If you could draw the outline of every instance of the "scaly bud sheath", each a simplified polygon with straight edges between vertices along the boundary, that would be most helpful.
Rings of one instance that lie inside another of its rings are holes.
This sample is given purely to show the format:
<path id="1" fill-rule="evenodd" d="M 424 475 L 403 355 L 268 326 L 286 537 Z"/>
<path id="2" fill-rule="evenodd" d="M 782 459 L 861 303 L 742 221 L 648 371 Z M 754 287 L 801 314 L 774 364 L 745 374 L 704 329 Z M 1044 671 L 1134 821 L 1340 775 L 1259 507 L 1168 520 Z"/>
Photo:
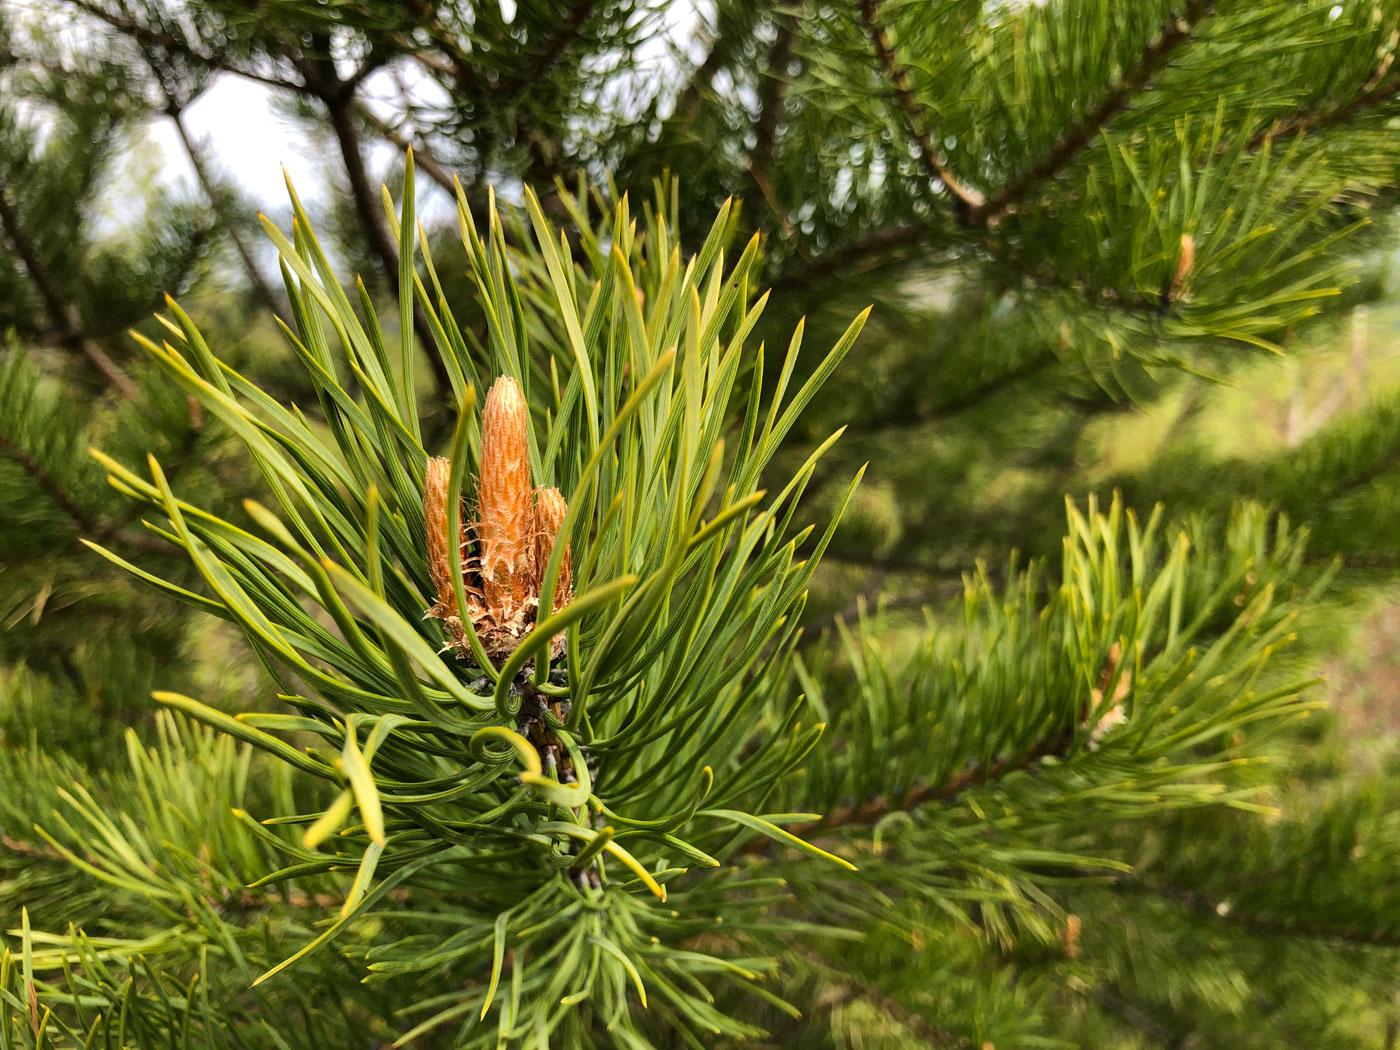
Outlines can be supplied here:
<path id="1" fill-rule="evenodd" d="M 430 614 L 441 616 L 457 614 L 451 577 L 450 549 L 448 543 L 449 516 L 447 503 L 450 468 L 450 461 L 442 457 L 433 457 L 428 460 L 425 480 L 424 507 L 426 526 L 426 541 L 429 571 L 435 589 L 437 604 Z"/>
<path id="2" fill-rule="evenodd" d="M 484 405 L 482 427 L 482 452 L 477 511 L 476 536 L 479 546 L 479 569 L 486 608 L 493 618 L 502 623 L 514 620 L 530 598 L 534 582 L 534 522 L 528 450 L 529 409 L 514 378 L 502 376 L 493 384 Z"/>
<path id="3" fill-rule="evenodd" d="M 536 490 L 534 539 L 535 545 L 535 561 L 539 577 L 536 587 L 537 592 L 543 592 L 544 579 L 557 534 L 567 512 L 566 501 L 558 489 L 550 487 Z M 567 605 L 572 600 L 571 581 L 571 553 L 566 539 L 565 546 L 554 592 L 553 610 L 541 610 L 539 615 L 542 619 Z"/>
<path id="4" fill-rule="evenodd" d="M 535 522 L 534 535 L 536 568 L 539 575 L 535 592 L 542 597 L 544 578 L 558 533 L 567 511 L 566 500 L 556 487 L 542 488 L 535 492 Z M 552 609 L 539 608 L 537 615 L 539 620 L 544 620 L 556 610 L 562 609 L 572 601 L 571 578 L 571 553 L 566 539 L 552 601 Z M 563 653 L 565 637 L 562 632 L 552 642 L 552 656 L 557 657 Z"/>

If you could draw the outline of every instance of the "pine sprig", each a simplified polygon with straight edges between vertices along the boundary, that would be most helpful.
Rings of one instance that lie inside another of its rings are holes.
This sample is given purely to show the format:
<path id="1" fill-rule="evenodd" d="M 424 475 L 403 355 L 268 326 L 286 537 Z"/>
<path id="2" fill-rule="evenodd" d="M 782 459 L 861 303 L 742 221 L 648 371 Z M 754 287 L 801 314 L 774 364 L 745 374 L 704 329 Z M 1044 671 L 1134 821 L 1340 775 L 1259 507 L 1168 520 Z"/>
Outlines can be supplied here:
<path id="1" fill-rule="evenodd" d="M 802 338 L 795 335 L 778 387 L 769 395 L 747 340 L 764 302 L 751 303 L 752 242 L 727 269 L 728 206 L 697 254 L 682 267 L 660 199 L 637 234 L 624 197 L 611 221 L 611 247 L 578 264 L 556 248 L 556 233 L 532 199 L 529 212 L 538 247 L 526 256 L 509 249 L 494 210 L 483 233 L 459 197 L 464 243 L 488 322 L 487 359 L 468 355 L 426 258 L 426 281 L 405 262 L 402 289 L 423 311 L 462 409 L 450 454 L 449 507 L 466 477 L 497 469 L 475 422 L 472 391 L 485 375 L 510 375 L 538 412 L 526 438 L 531 476 L 567 493 L 567 509 L 542 578 L 539 608 L 548 608 L 565 543 L 572 548 L 572 600 L 523 634 L 516 649 L 462 645 L 466 666 L 446 655 L 437 622 L 422 615 L 444 592 L 431 578 L 423 491 L 427 460 L 412 399 L 412 343 L 395 359 L 370 314 L 360 315 L 337 283 L 296 196 L 293 238 L 267 224 L 282 257 L 295 324 L 283 333 L 312 376 L 328 424 L 324 436 L 218 359 L 190 319 L 172 302 L 166 343 L 141 342 L 163 369 L 241 439 L 262 472 L 278 512 L 249 503 L 253 532 L 181 500 L 153 458 L 146 475 L 100 455 L 113 485 L 163 516 L 149 527 L 189 556 L 204 580 L 197 591 L 138 572 L 172 596 L 239 625 L 296 713 L 223 714 L 184 695 L 157 694 L 167 704 L 245 742 L 340 792 L 328 810 L 281 812 L 258 837 L 284 855 L 255 885 L 354 870 L 337 920 L 257 979 L 278 977 L 406 893 L 453 900 L 462 934 L 427 952 L 411 937 L 369 952 L 370 980 L 484 967 L 491 981 L 423 1022 L 424 1029 L 495 1009 L 507 934 L 514 968 L 498 1031 L 553 1033 L 566 1044 L 598 1018 L 628 1031 L 631 998 L 659 997 L 680 1029 L 749 1030 L 712 1009 L 693 979 L 748 980 L 769 964 L 680 949 L 693 927 L 684 902 L 733 897 L 732 876 L 682 878 L 690 868 L 718 865 L 712 852 L 752 829 L 792 841 L 773 820 L 733 808 L 768 794 L 817 742 L 822 727 L 802 727 L 797 705 L 775 725 L 755 724 L 757 712 L 781 701 L 805 586 L 832 533 L 830 526 L 801 560 L 787 527 L 820 449 L 774 498 L 757 489 L 764 467 L 807 402 L 855 340 L 859 319 L 796 391 L 785 390 Z M 484 523 L 473 529 L 452 571 L 492 555 Z M 415 239 L 411 196 L 398 221 L 406 259 Z M 721 437 L 738 405 L 742 438 L 727 457 Z M 320 745 L 298 750 L 284 736 L 311 731 Z M 554 637 L 565 639 L 556 673 L 545 662 Z M 348 367 L 363 393 L 352 397 L 337 376 Z M 469 899 L 451 891 L 464 878 L 475 887 Z M 573 989 L 578 974 L 597 971 L 598 980 Z M 657 914 L 652 897 L 682 910 Z"/>

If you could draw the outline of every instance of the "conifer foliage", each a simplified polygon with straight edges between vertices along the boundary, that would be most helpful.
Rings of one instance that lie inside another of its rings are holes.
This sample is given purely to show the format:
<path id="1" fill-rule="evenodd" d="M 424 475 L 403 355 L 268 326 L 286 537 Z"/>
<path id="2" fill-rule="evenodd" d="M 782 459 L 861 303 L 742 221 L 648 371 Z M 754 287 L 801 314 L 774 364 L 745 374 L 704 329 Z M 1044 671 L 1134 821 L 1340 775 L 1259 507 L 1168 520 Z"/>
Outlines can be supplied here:
<path id="1" fill-rule="evenodd" d="M 1391 973 L 1400 936 L 1393 760 L 1358 774 L 1314 673 L 1353 611 L 1392 566 L 1398 433 L 1387 394 L 1248 464 L 1192 438 L 1220 375 L 1258 376 L 1259 352 L 1326 345 L 1344 312 L 1369 295 L 1400 172 L 1389 138 L 1400 115 L 1396 3 L 1052 0 L 1048 3 L 716 0 L 699 12 L 694 49 L 674 35 L 689 13 L 639 0 L 532 0 L 520 3 L 78 0 L 41 8 L 0 0 L 0 628 L 0 906 L 0 1048 L 707 1047 L 1373 1046 L 1400 1031 Z M 261 230 L 188 121 L 202 93 L 229 76 L 262 84 L 332 169 L 315 204 L 261 202 Z M 1089 435 L 1151 406 L 1181 406 L 1158 454 L 1137 468 L 1097 459 Z M 155 123 L 169 124 L 194 176 L 185 191 L 139 181 L 123 157 Z"/>
<path id="2" fill-rule="evenodd" d="M 1295 687 L 1258 684 L 1273 649 L 1286 639 L 1300 545 L 1253 513 L 1236 524 L 1227 548 L 1158 539 L 1159 524 L 1073 513 L 1060 595 L 1041 610 L 1033 576 L 1007 596 L 970 594 L 962 656 L 937 644 L 900 673 L 853 649 L 859 706 L 843 711 L 821 688 L 840 673 L 798 663 L 794 648 L 806 586 L 835 526 L 789 535 L 793 511 L 823 449 L 773 495 L 757 487 L 768 458 L 859 335 L 859 317 L 798 389 L 788 389 L 803 337 L 793 336 L 776 390 L 764 390 L 761 349 L 747 342 L 767 298 L 751 294 L 754 239 L 726 266 L 730 208 L 683 267 L 660 198 L 639 230 L 622 200 L 594 254 L 569 262 L 533 198 L 534 248 L 512 254 L 495 213 L 478 232 L 464 197 L 458 208 L 473 280 L 494 326 L 488 362 L 467 353 L 430 261 L 417 273 L 412 199 L 398 213 L 405 289 L 425 312 L 462 407 L 446 458 L 427 455 L 412 396 L 414 331 L 405 325 L 394 343 L 341 289 L 299 204 L 292 239 L 267 224 L 282 254 L 294 323 L 284 335 L 316 386 L 324 434 L 223 362 L 188 316 L 171 300 L 165 341 L 141 340 L 162 369 L 240 439 L 277 507 L 247 501 L 250 529 L 182 500 L 154 456 L 139 470 L 98 452 L 112 485 L 154 512 L 147 526 L 190 557 L 203 583 L 191 590 L 92 542 L 95 551 L 198 610 L 237 623 L 292 708 L 227 715 L 187 695 L 157 692 L 163 705 L 290 767 L 283 811 L 251 812 L 238 797 L 226 831 L 261 862 L 224 878 L 328 914 L 302 938 L 258 936 L 209 904 L 145 946 L 114 937 L 99 954 L 235 955 L 275 1004 L 280 982 L 315 980 L 332 952 L 369 987 L 404 1001 L 382 1032 L 403 1041 L 448 1027 L 450 1045 L 580 1045 L 609 1033 L 618 1046 L 762 1031 L 713 1001 L 728 984 L 780 1005 L 763 980 L 777 962 L 757 946 L 793 924 L 769 917 L 790 869 L 815 923 L 848 930 L 863 910 L 854 841 L 835 854 L 815 842 L 995 779 L 1008 826 L 979 809 L 946 818 L 861 861 L 917 898 L 941 899 L 961 865 L 1001 887 L 979 902 L 987 929 L 1045 928 L 1044 872 L 1111 862 L 1036 846 L 1038 827 L 1217 801 L 1229 788 L 1210 777 L 1235 763 L 1216 741 L 1241 727 L 1305 711 Z M 92 798 L 71 796 L 62 831 L 108 845 L 79 847 L 44 829 L 50 848 L 119 887 L 176 903 L 189 889 L 158 856 L 173 845 L 136 836 Z M 55 987 L 43 1021 L 78 1037 L 81 998 Z M 62 948 L 37 957 L 28 931 L 19 988 L 67 956 Z M 827 709 L 844 749 L 796 769 L 820 745 Z M 483 369 L 494 379 L 479 423 L 474 401 Z M 167 732 L 215 747 L 202 731 L 171 720 Z M 466 477 L 478 479 L 470 524 L 461 497 Z M 198 856 L 206 831 L 194 824 L 185 867 Z M 215 748 L 225 762 L 249 762 L 247 752 Z M 356 375 L 363 397 L 349 395 L 339 374 Z M 134 774 L 154 760 L 136 746 Z M 929 833 L 964 856 L 919 841 Z M 979 698 L 971 721 L 962 689 Z"/>

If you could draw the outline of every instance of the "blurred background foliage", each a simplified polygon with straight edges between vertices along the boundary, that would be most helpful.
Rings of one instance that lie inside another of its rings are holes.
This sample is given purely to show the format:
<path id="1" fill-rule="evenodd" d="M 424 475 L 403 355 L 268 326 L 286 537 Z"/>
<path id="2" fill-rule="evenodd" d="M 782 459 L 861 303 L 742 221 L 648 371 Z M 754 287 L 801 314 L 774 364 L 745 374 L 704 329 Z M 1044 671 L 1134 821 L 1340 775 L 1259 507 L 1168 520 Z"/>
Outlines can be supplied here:
<path id="1" fill-rule="evenodd" d="M 835 425 L 850 428 L 814 476 L 804 514 L 820 521 L 861 463 L 871 464 L 811 590 L 802 654 L 831 711 L 870 700 L 857 653 L 868 643 L 898 671 L 959 622 L 964 592 L 1014 582 L 1009 566 L 1047 557 L 1053 585 L 1069 499 L 1120 498 L 1145 521 L 1156 503 L 1214 535 L 1251 499 L 1310 535 L 1296 586 L 1331 580 L 1303 612 L 1289 669 L 1326 676 L 1327 709 L 1262 742 L 1241 734 L 1233 746 L 1269 760 L 1241 777 L 1258 805 L 1065 825 L 1055 847 L 1117 857 L 1133 877 L 1047 875 L 1039 884 L 1058 927 L 1022 937 L 985 909 L 963 914 L 891 886 L 892 911 L 860 944 L 816 939 L 792 948 L 783 979 L 805 1016 L 765 1020 L 773 1046 L 1381 1047 L 1400 1042 L 1397 729 L 1393 572 L 1400 557 L 1400 306 L 1391 272 L 1400 171 L 1400 5 L 1390 0 L 839 0 L 710 0 L 487 0 L 0 0 L 0 733 L 12 761 L 40 752 L 73 775 L 109 766 L 125 727 L 154 740 L 151 689 L 179 690 L 236 711 L 270 690 L 236 631 L 185 612 L 81 548 L 87 537 L 171 580 L 194 574 L 106 484 L 89 445 L 131 463 L 153 450 L 181 491 L 234 520 L 258 484 L 222 429 L 155 372 L 126 332 L 163 333 L 151 314 L 176 294 L 229 361 L 281 401 L 316 404 L 272 320 L 289 313 L 256 213 L 287 214 L 220 143 L 227 122 L 257 121 L 318 178 L 317 213 L 342 273 L 360 273 L 385 318 L 396 322 L 396 244 L 379 202 L 382 181 L 398 196 L 404 148 L 414 146 L 426 236 L 459 322 L 476 345 L 487 339 L 447 199 L 455 176 L 478 207 L 491 187 L 508 211 L 531 185 L 553 221 L 578 227 L 561 186 L 601 202 L 673 193 L 681 245 L 693 252 L 723 200 L 736 197 L 735 237 L 759 233 L 770 381 L 799 317 L 813 346 L 828 346 L 866 304 L 876 306 L 858 346 L 789 435 L 773 474 L 787 477 Z M 7 800 L 5 886 L 19 898 L 43 791 L 29 807 Z M 442 446 L 456 418 L 443 371 L 427 353 L 419 372 L 425 432 Z M 232 83 L 257 85 L 265 114 L 211 102 Z M 880 768 L 844 797 L 879 796 Z"/>

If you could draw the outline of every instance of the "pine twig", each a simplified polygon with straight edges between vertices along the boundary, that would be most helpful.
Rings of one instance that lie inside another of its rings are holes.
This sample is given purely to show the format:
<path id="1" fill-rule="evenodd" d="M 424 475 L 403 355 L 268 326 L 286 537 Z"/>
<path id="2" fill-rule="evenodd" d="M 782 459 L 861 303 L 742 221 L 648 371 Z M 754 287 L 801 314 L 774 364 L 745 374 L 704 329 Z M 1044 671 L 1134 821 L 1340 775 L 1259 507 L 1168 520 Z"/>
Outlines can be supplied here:
<path id="1" fill-rule="evenodd" d="M 364 161 L 357 118 L 360 110 L 355 90 L 344 91 L 345 83 L 336 79 L 333 66 L 328 59 L 314 65 L 303 59 L 299 64 L 307 78 L 307 83 L 327 108 L 331 126 L 339 146 L 356 214 L 363 233 L 389 281 L 396 280 L 399 264 L 399 251 L 383 217 L 379 198 L 374 194 Z M 415 300 L 411 318 L 401 318 L 400 323 L 412 323 L 424 348 L 438 392 L 444 393 L 452 389 L 446 367 L 438 354 L 431 351 L 435 341 L 428 320 Z"/>
<path id="2" fill-rule="evenodd" d="M 826 961 L 806 950 L 796 949 L 796 953 L 811 965 L 815 976 L 833 986 L 815 1002 L 816 1009 L 801 1017 L 792 1019 L 783 1029 L 770 1033 L 766 1044 L 776 1046 L 798 1046 L 797 1037 L 807 1027 L 816 1011 L 830 1013 L 858 999 L 867 1002 L 904 1027 L 909 1033 L 923 1041 L 921 1045 L 949 1050 L 969 1050 L 973 1045 L 968 1039 L 932 1023 L 916 1011 L 907 1007 L 868 983 L 853 981 L 851 973 L 834 969 Z"/>
<path id="3" fill-rule="evenodd" d="M 1377 78 L 1349 101 L 1319 112 L 1300 114 L 1287 120 L 1275 123 L 1255 134 L 1248 143 L 1250 151 L 1258 150 L 1266 143 L 1313 131 L 1320 131 L 1344 124 L 1365 112 L 1400 96 L 1400 72 Z"/>
<path id="4" fill-rule="evenodd" d="M 976 219 L 981 224 L 994 224 L 1037 186 L 1053 178 L 1101 133 L 1112 118 L 1128 108 L 1134 98 L 1147 87 L 1153 76 L 1168 60 L 1176 50 L 1190 40 L 1198 24 L 1214 12 L 1214 0 L 1188 0 L 1185 12 L 1165 26 L 1147 46 L 1137 61 L 1078 122 L 1064 133 L 1039 161 L 1012 179 L 990 197 L 978 211 Z"/>
<path id="5" fill-rule="evenodd" d="M 825 254 L 803 261 L 802 265 L 787 269 L 777 274 L 768 284 L 774 291 L 808 287 L 814 283 L 836 275 L 849 272 L 867 262 L 876 263 L 918 244 L 928 233 L 923 227 L 910 225 L 899 225 L 875 232 Z"/>
<path id="6" fill-rule="evenodd" d="M 775 38 L 770 48 L 758 98 L 759 110 L 754 125 L 756 144 L 746 160 L 746 168 L 770 214 L 781 228 L 785 237 L 802 258 L 811 260 L 800 238 L 788 217 L 787 210 L 772 188 L 777 132 L 786 111 L 788 80 L 787 68 L 794 52 L 797 29 L 795 14 L 783 12 L 775 17 Z M 753 226 L 758 227 L 759 222 L 756 218 Z"/>
<path id="7" fill-rule="evenodd" d="M 136 385 L 92 339 L 83 334 L 75 314 L 42 262 L 4 191 L 0 188 L 0 224 L 26 269 L 65 345 L 86 357 L 103 375 L 113 387 L 126 397 L 133 398 L 137 395 Z"/>
<path id="8" fill-rule="evenodd" d="M 1124 999 L 1116 993 L 1105 988 L 1094 988 L 1090 994 L 1100 1007 L 1109 1011 L 1168 1050 L 1176 1050 L 1182 1043 L 1181 1038 L 1141 1007 Z"/>
<path id="9" fill-rule="evenodd" d="M 0 433 L 0 452 L 17 464 L 35 483 L 80 533 L 86 533 L 99 540 L 110 540 L 122 531 L 125 523 L 103 523 L 92 517 L 33 455 L 7 435 Z M 121 536 L 122 544 L 137 549 L 155 552 L 168 552 L 169 546 L 155 537 L 139 536 Z"/>
<path id="10" fill-rule="evenodd" d="M 862 803 L 838 807 L 817 820 L 791 825 L 786 830 L 799 838 L 808 840 L 833 834 L 872 827 L 883 818 L 893 813 L 909 812 L 931 802 L 946 802 L 971 789 L 996 782 L 1015 772 L 1027 769 L 1043 758 L 1063 755 L 1073 739 L 1073 733 L 1062 729 L 1019 755 L 1000 758 L 985 767 L 971 766 L 958 771 L 940 783 L 916 785 L 900 795 L 883 795 Z M 739 854 L 770 855 L 780 846 L 775 840 L 760 838 L 750 840 L 738 849 Z"/>
<path id="11" fill-rule="evenodd" d="M 170 98 L 169 115 L 203 192 L 234 244 L 249 281 L 270 312 L 276 313 L 278 309 L 278 298 L 258 268 L 251 249 L 225 205 L 221 189 L 216 185 L 205 161 L 192 139 L 184 120 L 183 110 Z"/>
<path id="12" fill-rule="evenodd" d="M 729 32 L 717 32 L 710 38 L 708 51 L 704 59 L 692 72 L 677 99 L 671 115 L 665 122 L 666 126 L 685 126 L 690 124 L 699 113 L 705 92 L 712 90 L 715 77 L 740 53 L 743 46 L 750 38 L 760 19 L 761 5 L 754 3 L 738 10 L 748 19 L 731 26 Z"/>
<path id="13" fill-rule="evenodd" d="M 995 375 L 982 384 L 948 400 L 937 404 L 925 412 L 917 412 L 905 417 L 877 419 L 851 431 L 851 441 L 881 434 L 891 430 L 903 430 L 911 427 L 927 425 L 972 410 L 998 394 L 1024 380 L 1035 376 L 1060 363 L 1060 357 L 1051 350 L 1046 350 L 1029 358 L 1019 365 Z"/>
<path id="14" fill-rule="evenodd" d="M 431 154 L 425 145 L 409 137 L 374 113 L 371 108 L 362 102 L 357 102 L 356 113 L 376 134 L 402 151 L 412 148 L 414 152 L 415 169 L 420 170 L 450 194 L 456 195 L 455 185 L 451 172 Z"/>
<path id="15" fill-rule="evenodd" d="M 511 77 L 500 81 L 495 88 L 495 92 L 508 105 L 513 104 L 528 87 L 543 80 L 563 56 L 568 47 L 578 36 L 598 5 L 598 0 L 575 0 L 555 31 L 546 38 L 543 46 L 531 64 Z"/>
<path id="16" fill-rule="evenodd" d="M 271 86 L 306 94 L 305 85 L 249 69 L 220 56 L 203 52 L 174 36 L 151 27 L 128 16 L 112 12 L 92 0 L 65 0 L 65 1 L 140 43 L 151 45 L 170 53 L 179 54 L 207 68 L 230 73 Z"/>
<path id="17" fill-rule="evenodd" d="M 1326 942 L 1338 948 L 1352 949 L 1400 947 L 1400 932 L 1330 924 L 1251 912 L 1199 890 L 1160 885 L 1134 879 L 1126 879 L 1112 883 L 1117 887 L 1149 894 L 1190 909 L 1202 915 L 1261 934 L 1306 938 Z"/>
<path id="18" fill-rule="evenodd" d="M 984 196 L 976 189 L 965 185 L 949 171 L 940 152 L 936 148 L 924 118 L 923 110 L 912 94 L 905 71 L 894 52 L 885 27 L 880 19 L 879 0 L 857 0 L 860 16 L 883 68 L 892 83 L 895 97 L 930 177 L 942 183 L 958 202 L 959 219 L 964 221 L 979 212 L 985 204 Z"/>

